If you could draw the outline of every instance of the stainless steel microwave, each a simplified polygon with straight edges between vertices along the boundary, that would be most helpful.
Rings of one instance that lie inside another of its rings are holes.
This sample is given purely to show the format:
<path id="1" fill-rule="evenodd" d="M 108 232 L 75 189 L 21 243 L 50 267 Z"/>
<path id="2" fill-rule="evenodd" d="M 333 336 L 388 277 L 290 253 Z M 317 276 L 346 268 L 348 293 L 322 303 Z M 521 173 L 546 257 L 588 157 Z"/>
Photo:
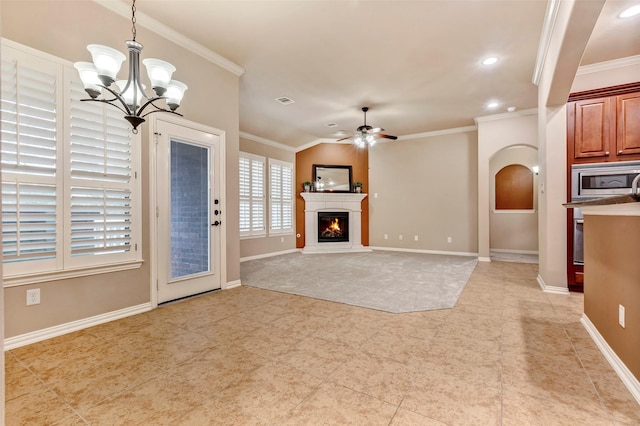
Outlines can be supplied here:
<path id="1" fill-rule="evenodd" d="M 640 161 L 629 161 L 627 162 L 593 163 L 594 164 L 577 164 L 572 165 L 572 175 L 571 180 L 572 186 L 571 197 L 573 201 L 597 198 L 631 193 L 632 181 L 640 172 Z"/>

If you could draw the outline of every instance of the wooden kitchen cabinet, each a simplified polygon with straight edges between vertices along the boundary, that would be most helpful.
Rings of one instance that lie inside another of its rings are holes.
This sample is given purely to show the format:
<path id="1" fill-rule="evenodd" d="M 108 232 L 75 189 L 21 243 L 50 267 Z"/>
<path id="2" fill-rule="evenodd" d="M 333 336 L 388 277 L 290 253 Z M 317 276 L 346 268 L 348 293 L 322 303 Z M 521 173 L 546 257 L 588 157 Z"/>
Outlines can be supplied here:
<path id="1" fill-rule="evenodd" d="M 617 131 L 617 156 L 640 155 L 640 92 L 622 95 L 616 97 L 617 106 L 616 107 L 616 113 L 617 121 L 616 125 Z"/>
<path id="2" fill-rule="evenodd" d="M 613 96 L 608 96 L 575 100 L 569 103 L 567 107 L 567 126 L 569 164 L 636 160 L 640 160 L 640 91 Z"/>

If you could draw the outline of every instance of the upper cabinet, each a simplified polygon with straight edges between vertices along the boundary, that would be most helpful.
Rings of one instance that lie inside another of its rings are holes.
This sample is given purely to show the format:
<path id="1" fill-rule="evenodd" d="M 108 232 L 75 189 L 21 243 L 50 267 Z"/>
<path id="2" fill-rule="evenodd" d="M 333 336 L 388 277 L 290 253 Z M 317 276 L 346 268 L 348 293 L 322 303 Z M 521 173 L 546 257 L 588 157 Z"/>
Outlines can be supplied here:
<path id="1" fill-rule="evenodd" d="M 609 96 L 602 96 L 602 90 L 571 95 L 567 108 L 567 131 L 568 164 L 579 163 L 636 160 L 640 159 L 640 91 Z M 630 86 L 624 86 L 628 92 Z"/>

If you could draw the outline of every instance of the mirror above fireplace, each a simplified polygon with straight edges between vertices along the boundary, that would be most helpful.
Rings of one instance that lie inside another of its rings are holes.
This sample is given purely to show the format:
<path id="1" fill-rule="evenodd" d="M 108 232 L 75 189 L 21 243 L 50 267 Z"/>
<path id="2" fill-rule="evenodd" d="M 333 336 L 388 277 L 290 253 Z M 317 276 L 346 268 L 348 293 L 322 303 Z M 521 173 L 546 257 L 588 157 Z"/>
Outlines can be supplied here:
<path id="1" fill-rule="evenodd" d="M 314 190 L 317 192 L 351 192 L 352 188 L 352 166 L 348 165 L 323 165 L 313 164 L 312 176 L 314 185 Z"/>

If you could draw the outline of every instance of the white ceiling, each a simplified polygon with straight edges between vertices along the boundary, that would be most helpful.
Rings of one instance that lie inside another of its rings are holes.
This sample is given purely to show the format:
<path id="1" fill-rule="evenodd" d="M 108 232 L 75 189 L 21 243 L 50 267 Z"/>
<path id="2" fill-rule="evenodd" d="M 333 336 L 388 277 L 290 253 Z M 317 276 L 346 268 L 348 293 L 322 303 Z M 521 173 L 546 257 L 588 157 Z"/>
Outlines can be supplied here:
<path id="1" fill-rule="evenodd" d="M 400 136 L 474 125 L 474 117 L 505 112 L 511 106 L 523 110 L 536 107 L 537 93 L 532 78 L 547 2 L 543 0 L 444 0 L 434 1 L 294 0 L 285 1 L 263 0 L 136 0 L 137 10 L 237 64 L 246 70 L 240 81 L 240 131 L 295 147 L 323 138 L 339 138 L 338 130 L 352 131 L 362 123 L 361 106 L 370 106 L 366 124 L 383 127 L 386 133 Z M 640 15 L 622 22 L 615 17 L 622 9 L 640 0 L 608 0 L 583 59 L 585 65 L 640 54 Z M 490 67 L 480 65 L 481 60 L 488 55 L 498 56 L 500 62 Z M 281 105 L 274 99 L 284 96 L 294 99 L 294 104 Z M 485 106 L 492 99 L 500 104 L 495 110 Z M 337 128 L 325 127 L 326 123 L 337 123 Z"/>

